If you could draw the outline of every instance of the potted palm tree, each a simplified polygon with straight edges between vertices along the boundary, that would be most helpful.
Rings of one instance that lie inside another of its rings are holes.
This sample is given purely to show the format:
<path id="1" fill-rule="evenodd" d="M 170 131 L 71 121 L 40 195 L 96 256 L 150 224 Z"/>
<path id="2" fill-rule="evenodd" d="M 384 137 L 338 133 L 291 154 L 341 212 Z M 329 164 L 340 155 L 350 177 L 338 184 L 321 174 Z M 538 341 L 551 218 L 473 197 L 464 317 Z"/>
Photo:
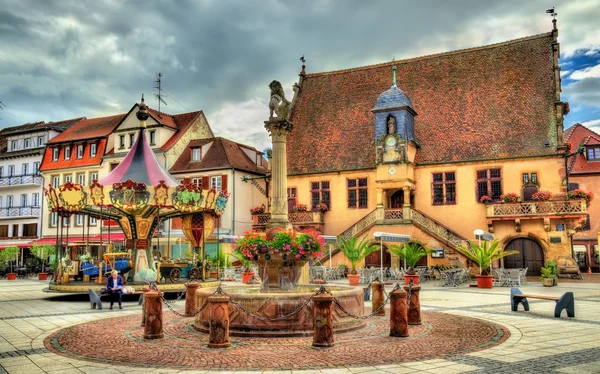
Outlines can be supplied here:
<path id="1" fill-rule="evenodd" d="M 416 274 L 414 268 L 421 258 L 427 256 L 428 252 L 424 245 L 418 241 L 414 241 L 411 243 L 405 243 L 401 246 L 395 245 L 391 245 L 388 250 L 389 252 L 398 256 L 405 261 L 409 269 L 408 273 L 404 275 L 404 281 L 407 286 L 412 278 L 414 286 L 419 284 L 420 276 Z"/>
<path id="2" fill-rule="evenodd" d="M 501 258 L 520 252 L 516 250 L 505 250 L 499 246 L 499 242 L 498 239 L 494 239 L 491 243 L 484 241 L 479 244 L 469 241 L 468 243 L 468 247 L 462 247 L 455 249 L 460 253 L 478 265 L 480 269 L 480 275 L 476 275 L 478 288 L 493 288 L 493 277 L 490 273 L 491 264 Z"/>
<path id="3" fill-rule="evenodd" d="M 351 286 L 358 286 L 360 279 L 360 274 L 357 273 L 356 266 L 370 254 L 378 250 L 377 246 L 372 244 L 366 236 L 361 239 L 357 237 L 352 237 L 349 241 L 344 238 L 340 238 L 339 242 L 335 244 L 336 248 L 343 253 L 350 263 L 352 267 L 351 272 L 347 274 L 347 277 Z"/>
<path id="4" fill-rule="evenodd" d="M 551 287 L 556 285 L 557 273 L 557 267 L 555 262 L 553 261 L 547 261 L 546 266 L 541 268 L 541 275 L 542 285 L 545 287 Z"/>
<path id="5" fill-rule="evenodd" d="M 56 253 L 56 248 L 49 244 L 37 244 L 32 247 L 31 251 L 34 256 L 38 258 L 42 261 L 42 271 L 38 275 L 38 280 L 47 280 L 48 273 L 45 270 L 45 264 L 49 257 Z"/>
<path id="6" fill-rule="evenodd" d="M 19 252 L 19 248 L 15 246 L 7 247 L 0 251 L 0 261 L 5 263 L 10 264 L 10 273 L 7 274 L 7 280 L 16 280 L 16 273 L 13 272 L 13 262 L 17 260 Z"/>

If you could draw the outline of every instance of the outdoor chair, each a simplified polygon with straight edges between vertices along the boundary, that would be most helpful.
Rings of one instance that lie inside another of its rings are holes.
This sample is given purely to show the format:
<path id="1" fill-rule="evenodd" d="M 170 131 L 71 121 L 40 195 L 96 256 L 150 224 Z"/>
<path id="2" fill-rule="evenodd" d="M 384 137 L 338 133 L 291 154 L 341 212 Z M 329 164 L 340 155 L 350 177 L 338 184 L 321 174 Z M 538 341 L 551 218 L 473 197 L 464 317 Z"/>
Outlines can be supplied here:
<path id="1" fill-rule="evenodd" d="M 442 286 L 446 283 L 446 279 L 447 275 L 439 270 L 434 268 L 433 273 L 435 277 L 434 286 L 438 285 L 441 286 Z"/>
<path id="2" fill-rule="evenodd" d="M 363 284 L 367 284 L 371 282 L 372 269 L 363 269 L 361 273 L 361 277 L 359 282 Z"/>
<path id="3" fill-rule="evenodd" d="M 526 268 L 522 269 L 520 273 L 521 280 L 521 284 L 527 284 L 527 279 L 526 275 L 528 270 L 527 266 Z"/>
<path id="4" fill-rule="evenodd" d="M 493 286 L 497 287 L 501 287 L 505 285 L 506 281 L 506 277 L 504 272 L 503 269 L 493 269 L 493 277 L 494 277 L 492 282 Z"/>
<path id="5" fill-rule="evenodd" d="M 520 283 L 521 277 L 521 272 L 516 269 L 512 269 L 514 270 L 510 270 L 508 278 L 508 285 L 512 287 L 516 285 L 520 287 L 521 285 L 521 281 Z"/>

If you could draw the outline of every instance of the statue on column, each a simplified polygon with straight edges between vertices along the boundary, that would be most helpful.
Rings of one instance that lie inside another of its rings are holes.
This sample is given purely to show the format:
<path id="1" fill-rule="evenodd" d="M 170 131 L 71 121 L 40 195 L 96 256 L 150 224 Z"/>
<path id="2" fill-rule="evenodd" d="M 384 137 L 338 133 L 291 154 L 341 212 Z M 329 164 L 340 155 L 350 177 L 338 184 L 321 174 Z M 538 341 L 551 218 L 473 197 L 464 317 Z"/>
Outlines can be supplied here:
<path id="1" fill-rule="evenodd" d="M 291 102 L 286 99 L 281 83 L 278 81 L 274 80 L 268 85 L 271 90 L 271 94 L 269 103 L 270 115 L 270 119 L 274 118 L 274 112 L 277 118 L 287 119 L 290 110 Z"/>

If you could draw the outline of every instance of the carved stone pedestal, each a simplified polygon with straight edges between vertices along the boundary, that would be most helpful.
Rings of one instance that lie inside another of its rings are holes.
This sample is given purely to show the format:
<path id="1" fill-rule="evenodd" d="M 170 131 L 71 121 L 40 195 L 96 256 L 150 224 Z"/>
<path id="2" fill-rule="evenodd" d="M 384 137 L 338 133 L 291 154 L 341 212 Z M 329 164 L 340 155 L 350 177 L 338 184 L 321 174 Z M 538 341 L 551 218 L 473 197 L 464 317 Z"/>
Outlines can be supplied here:
<path id="1" fill-rule="evenodd" d="M 419 295 L 421 288 L 420 286 L 413 286 L 410 295 L 410 299 L 408 309 L 408 325 L 421 325 L 420 302 Z M 404 286 L 404 289 L 408 294 L 409 286 Z"/>
<path id="2" fill-rule="evenodd" d="M 143 292 L 142 307 L 142 318 L 141 325 L 139 326 L 143 327 L 145 326 L 146 316 L 146 312 L 145 308 L 146 304 L 146 293 L 150 291 L 150 287 L 148 286 L 144 286 L 142 292 Z"/>
<path id="3" fill-rule="evenodd" d="M 384 290 L 384 283 L 377 281 L 371 283 L 372 295 L 372 311 L 375 312 L 379 308 L 385 303 Z M 385 307 L 382 307 L 380 311 L 375 315 L 381 316 L 385 316 Z"/>
<path id="4" fill-rule="evenodd" d="M 390 294 L 390 336 L 395 337 L 409 337 L 408 328 L 407 303 L 407 292 L 401 289 L 397 289 Z"/>
<path id="5" fill-rule="evenodd" d="M 229 335 L 229 308 L 228 306 L 230 297 L 226 296 L 211 296 L 208 298 L 209 304 L 208 306 L 209 310 L 209 339 L 208 348 L 227 348 L 231 346 Z"/>
<path id="6" fill-rule="evenodd" d="M 196 309 L 196 290 L 198 289 L 199 285 L 196 281 L 192 281 L 187 284 L 185 300 L 185 313 L 187 316 L 191 316 L 194 312 Z"/>
<path id="7" fill-rule="evenodd" d="M 150 291 L 145 293 L 145 314 L 144 339 L 159 339 L 164 337 L 163 328 L 162 299 L 157 291 Z"/>
<path id="8" fill-rule="evenodd" d="M 313 338 L 313 346 L 318 347 L 330 347 L 334 346 L 333 321 L 333 296 L 329 294 L 319 294 L 313 297 L 314 308 L 313 311 L 314 331 Z"/>

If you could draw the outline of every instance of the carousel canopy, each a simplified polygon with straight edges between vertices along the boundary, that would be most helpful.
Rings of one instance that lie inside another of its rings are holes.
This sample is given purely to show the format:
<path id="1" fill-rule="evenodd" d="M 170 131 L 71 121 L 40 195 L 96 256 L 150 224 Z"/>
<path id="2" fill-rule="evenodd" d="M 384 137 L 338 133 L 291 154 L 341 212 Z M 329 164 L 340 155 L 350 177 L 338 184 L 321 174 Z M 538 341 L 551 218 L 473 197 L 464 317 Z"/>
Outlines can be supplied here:
<path id="1" fill-rule="evenodd" d="M 130 180 L 150 186 L 155 186 L 159 185 L 160 181 L 164 181 L 164 184 L 169 187 L 174 187 L 180 185 L 160 164 L 147 141 L 144 128 L 140 128 L 136 139 L 132 148 L 121 163 L 112 171 L 98 182 L 102 185 L 109 186 L 113 184 Z"/>

